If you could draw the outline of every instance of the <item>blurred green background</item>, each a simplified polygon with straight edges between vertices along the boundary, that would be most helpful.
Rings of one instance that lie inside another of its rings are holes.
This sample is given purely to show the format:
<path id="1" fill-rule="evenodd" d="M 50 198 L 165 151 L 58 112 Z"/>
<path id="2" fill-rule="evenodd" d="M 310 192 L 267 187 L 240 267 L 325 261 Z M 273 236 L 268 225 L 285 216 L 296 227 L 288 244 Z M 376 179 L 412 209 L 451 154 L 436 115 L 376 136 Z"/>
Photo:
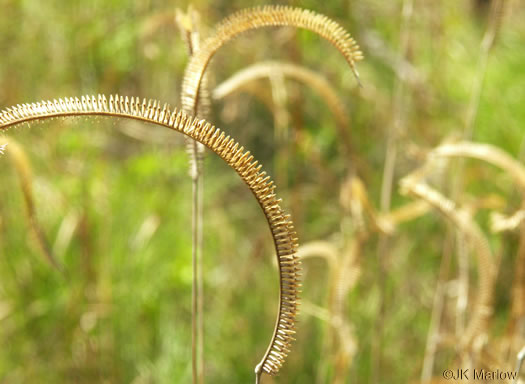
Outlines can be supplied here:
<path id="1" fill-rule="evenodd" d="M 102 119 L 63 119 L 12 129 L 7 133 L 21 144 L 32 162 L 34 197 L 39 221 L 58 260 L 65 266 L 65 276 L 46 265 L 29 230 L 18 177 L 6 154 L 0 156 L 0 383 L 191 383 L 191 185 L 182 135 L 136 122 Z M 358 64 L 363 85 L 360 89 L 341 55 L 329 44 L 310 32 L 282 28 L 252 32 L 228 44 L 216 55 L 209 68 L 212 87 L 248 65 L 268 59 L 300 63 L 326 77 L 343 99 L 349 115 L 356 167 L 373 205 L 378 206 L 388 133 L 396 116 L 403 116 L 398 138 L 399 151 L 394 182 L 418 166 L 421 154 L 452 134 L 461 134 L 480 58 L 480 47 L 489 19 L 490 1 L 414 1 L 406 57 L 399 56 L 403 1 L 317 1 L 283 2 L 321 12 L 341 23 L 360 43 L 366 59 Z M 174 19 L 175 8 L 186 10 L 190 3 L 200 14 L 204 37 L 225 16 L 244 7 L 267 4 L 260 1 L 92 1 L 88 2 L 0 0 L 0 107 L 56 98 L 101 93 L 147 97 L 180 106 L 180 88 L 188 56 Z M 211 152 L 205 162 L 205 350 L 207 383 L 244 383 L 253 381 L 253 368 L 264 352 L 273 329 L 278 288 L 271 238 L 262 212 L 240 178 Z M 370 234 L 359 255 L 360 277 L 346 299 L 357 349 L 344 382 L 404 383 L 419 379 L 446 226 L 436 213 L 403 225 L 390 240 L 387 254 L 377 255 L 378 235 Z M 260 160 L 271 175 L 285 174 L 278 192 L 297 226 L 301 244 L 316 240 L 339 242 L 344 213 L 339 204 L 339 189 L 349 168 L 339 150 L 335 120 L 316 93 L 289 80 L 289 152 L 285 167 L 277 160 L 273 115 L 254 95 L 238 94 L 214 103 L 211 121 L 234 137 Z M 525 150 L 525 5 L 519 1 L 510 2 L 488 60 L 472 139 L 493 144 L 520 158 Z M 332 357 L 322 354 L 324 323 L 306 311 L 301 314 L 296 344 L 276 383 L 315 383 L 321 361 Z M 466 165 L 464 202 L 492 194 L 501 196 L 509 213 L 520 205 L 520 197 L 507 174 L 470 161 Z M 496 297 L 494 329 L 497 335 L 507 317 L 517 235 L 490 236 L 502 259 Z M 329 288 L 328 275 L 321 261 L 305 261 L 303 298 L 322 307 Z M 382 316 L 381 373 L 374 373 L 373 353 L 374 323 Z M 402 103 L 395 103 L 396 85 L 403 69 L 408 67 Z M 392 206 L 397 208 L 409 200 L 393 189 Z M 259 81 L 262 96 L 270 90 L 268 81 Z M 448 368 L 446 352 L 436 366 Z M 487 228 L 486 214 L 480 214 L 479 223 Z M 313 153 L 321 160 L 314 167 Z M 387 267 L 381 276 L 381 262 Z"/>

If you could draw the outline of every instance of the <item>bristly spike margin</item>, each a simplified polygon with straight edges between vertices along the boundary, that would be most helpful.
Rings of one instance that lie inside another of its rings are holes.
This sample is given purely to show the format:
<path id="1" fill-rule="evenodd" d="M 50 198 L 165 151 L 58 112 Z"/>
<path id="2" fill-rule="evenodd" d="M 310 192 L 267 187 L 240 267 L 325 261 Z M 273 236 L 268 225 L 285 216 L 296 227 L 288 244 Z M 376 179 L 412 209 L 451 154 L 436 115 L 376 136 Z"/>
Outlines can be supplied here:
<path id="1" fill-rule="evenodd" d="M 98 116 L 115 117 L 133 119 L 166 127 L 187 135 L 214 151 L 236 171 L 251 190 L 267 218 L 274 242 L 279 269 L 280 287 L 279 310 L 273 335 L 268 348 L 261 362 L 256 368 L 257 378 L 264 372 L 273 376 L 279 371 L 294 339 L 295 327 L 295 317 L 298 311 L 300 268 L 300 261 L 296 254 L 297 244 L 296 234 L 289 216 L 285 215 L 275 194 L 273 183 L 250 153 L 217 128 L 203 120 L 194 118 L 181 111 L 173 110 L 167 105 L 161 108 L 161 103 L 112 95 L 108 99 L 103 95 L 84 96 L 80 99 L 71 98 L 20 105 L 0 112 L 0 131 L 16 125 L 32 121 L 37 121 L 59 117 Z"/>
<path id="2" fill-rule="evenodd" d="M 183 81 L 182 100 L 182 107 L 185 112 L 191 115 L 197 115 L 199 110 L 199 95 L 205 92 L 205 87 L 202 87 L 206 69 L 211 59 L 218 50 L 229 41 L 246 31 L 264 27 L 281 26 L 288 26 L 306 29 L 318 34 L 337 48 L 344 57 L 361 86 L 355 63 L 364 57 L 356 42 L 344 28 L 334 21 L 325 16 L 312 11 L 293 7 L 276 5 L 278 6 L 266 6 L 239 11 L 219 23 L 214 32 L 200 47 L 198 51 L 193 54 L 186 69 Z M 254 162 L 243 163 L 241 175 L 254 193 L 265 193 L 272 194 L 271 190 L 258 186 L 260 167 L 256 167 Z M 277 326 L 272 343 L 255 371 L 257 383 L 263 371 L 275 375 L 284 361 L 284 357 L 280 358 L 278 365 L 272 364 L 270 360 L 272 350 L 277 332 Z M 226 161 L 235 166 L 240 164 L 236 156 L 229 151 L 231 146 L 224 148 L 224 135 L 219 136 L 212 134 L 210 147 L 214 150 L 220 151 L 220 155 L 227 154 Z M 262 206 L 268 214 L 281 214 L 281 210 L 271 204 Z M 194 145 L 192 151 L 194 160 L 196 158 Z"/>
<path id="3" fill-rule="evenodd" d="M 264 27 L 287 26 L 310 30 L 330 42 L 344 57 L 360 85 L 359 76 L 356 67 L 356 62 L 363 59 L 363 55 L 357 43 L 341 25 L 324 15 L 305 9 L 288 6 L 263 6 L 239 11 L 226 18 L 217 25 L 214 32 L 202 45 L 199 50 L 192 56 L 186 69 L 183 81 L 182 98 L 183 111 L 195 115 L 198 108 L 201 85 L 207 66 L 216 52 L 225 44 L 237 36 L 247 31 Z"/>

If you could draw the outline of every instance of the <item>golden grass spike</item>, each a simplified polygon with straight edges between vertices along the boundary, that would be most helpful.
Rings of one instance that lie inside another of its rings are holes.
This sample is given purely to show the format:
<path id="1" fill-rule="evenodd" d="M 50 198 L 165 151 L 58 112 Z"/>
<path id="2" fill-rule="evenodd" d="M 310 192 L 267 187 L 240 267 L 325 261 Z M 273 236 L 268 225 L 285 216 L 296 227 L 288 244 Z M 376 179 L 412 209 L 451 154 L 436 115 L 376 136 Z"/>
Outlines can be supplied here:
<path id="1" fill-rule="evenodd" d="M 459 230 L 463 232 L 475 247 L 476 253 L 478 257 L 478 275 L 479 284 L 477 301 L 470 321 L 461 340 L 461 347 L 465 348 L 470 347 L 479 335 L 488 329 L 488 322 L 491 316 L 494 287 L 496 278 L 495 269 L 495 264 L 489 243 L 481 230 L 465 211 L 459 209 L 454 202 L 448 199 L 436 190 L 420 180 L 415 176 L 410 175 L 401 180 L 401 187 L 402 193 L 411 195 L 418 198 L 422 199 L 428 203 L 454 224 Z"/>
<path id="2" fill-rule="evenodd" d="M 5 144 L 0 145 L 0 149 L 8 148 L 7 152 L 19 179 L 21 191 L 23 196 L 24 204 L 26 208 L 26 215 L 29 228 L 33 235 L 38 248 L 46 262 L 59 271 L 63 271 L 63 269 L 54 256 L 53 252 L 44 231 L 40 225 L 37 216 L 34 198 L 32 188 L 32 173 L 30 161 L 22 147 L 17 141 L 10 137 L 2 136 L 0 141 L 6 141 Z"/>
<path id="3" fill-rule="evenodd" d="M 265 6 L 242 10 L 228 17 L 218 24 L 213 35 L 204 42 L 201 48 L 191 59 L 186 69 L 183 81 L 182 102 L 183 110 L 189 113 L 195 114 L 198 103 L 202 77 L 211 59 L 218 49 L 238 35 L 249 30 L 265 27 L 278 26 L 289 26 L 306 29 L 316 33 L 330 42 L 342 53 L 354 74 L 359 79 L 355 63 L 364 57 L 356 42 L 344 28 L 326 16 L 304 9 L 286 6 Z"/>
<path id="4" fill-rule="evenodd" d="M 275 61 L 265 61 L 250 66 L 236 73 L 215 88 L 213 94 L 213 99 L 221 99 L 241 89 L 246 85 L 251 82 L 261 78 L 270 78 L 275 74 L 281 74 L 286 77 L 296 80 L 310 87 L 317 92 L 326 103 L 336 120 L 338 132 L 346 156 L 349 157 L 352 152 L 351 141 L 348 134 L 350 130 L 349 123 L 350 120 L 345 107 L 342 101 L 335 90 L 325 78 L 316 72 L 297 64 Z"/>
<path id="5" fill-rule="evenodd" d="M 96 97 L 84 96 L 79 102 L 72 98 L 61 99 L 57 101 L 44 101 L 32 104 L 25 104 L 10 108 L 0 112 L 0 131 L 19 124 L 58 117 L 91 116 L 102 116 L 126 118 L 150 123 L 166 127 L 182 133 L 210 148 L 234 169 L 251 190 L 262 209 L 269 223 L 275 247 L 279 267 L 280 287 L 279 309 L 272 339 L 261 361 L 256 368 L 257 381 L 263 372 L 272 375 L 277 373 L 289 352 L 295 329 L 295 318 L 298 307 L 300 261 L 296 253 L 298 244 L 292 222 L 280 206 L 280 200 L 275 196 L 274 187 L 257 161 L 232 139 L 226 139 L 221 130 L 202 120 L 189 116 L 181 111 L 173 110 L 169 107 L 161 108 L 159 103 L 132 98 L 128 102 L 121 96 L 111 96 L 108 100 L 103 94 Z"/>

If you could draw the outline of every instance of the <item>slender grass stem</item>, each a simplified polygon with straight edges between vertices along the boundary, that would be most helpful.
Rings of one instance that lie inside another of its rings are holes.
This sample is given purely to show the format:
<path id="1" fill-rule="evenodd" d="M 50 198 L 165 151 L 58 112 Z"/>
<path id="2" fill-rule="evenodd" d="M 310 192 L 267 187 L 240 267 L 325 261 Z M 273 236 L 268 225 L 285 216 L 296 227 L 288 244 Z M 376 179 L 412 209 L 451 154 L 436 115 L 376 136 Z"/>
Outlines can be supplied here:
<path id="1" fill-rule="evenodd" d="M 453 234 L 450 228 L 447 233 L 443 255 L 441 259 L 439 275 L 434 295 L 430 326 L 429 326 L 421 375 L 421 381 L 423 384 L 427 384 L 431 382 L 437 348 L 439 340 L 439 336 L 441 324 L 441 320 L 444 308 L 445 285 L 450 267 L 451 256 L 453 245 Z"/>
<path id="2" fill-rule="evenodd" d="M 388 128 L 386 155 L 383 172 L 380 196 L 380 208 L 382 215 L 390 211 L 391 205 L 392 189 L 397 156 L 397 139 L 404 120 L 405 88 L 405 80 L 399 76 L 395 86 L 393 104 L 393 124 Z M 380 294 L 378 315 L 375 322 L 374 331 L 372 342 L 371 373 L 372 383 L 377 383 L 381 381 L 380 373 L 381 368 L 384 320 L 386 311 L 386 295 L 387 289 L 386 274 L 386 262 L 385 258 L 390 247 L 389 238 L 384 234 L 380 234 L 377 251 L 377 260 L 379 268 Z M 402 7 L 402 24 L 400 30 L 400 56 L 405 57 L 408 49 L 410 36 L 409 32 L 410 28 L 410 22 L 413 11 L 413 0 L 404 0 Z"/>
<path id="3" fill-rule="evenodd" d="M 492 50 L 501 21 L 504 4 L 504 0 L 497 0 L 492 3 L 489 23 L 481 43 L 477 68 L 472 86 L 469 102 L 466 112 L 463 133 L 463 139 L 469 140 L 473 137 L 476 118 L 478 113 L 482 90 L 487 68 L 490 51 Z M 459 229 L 456 233 L 459 270 L 459 291 L 456 318 L 456 335 L 460 337 L 463 332 L 468 305 L 469 267 L 469 263 L 468 252 L 466 251 L 465 240 Z M 460 161 L 457 166 L 455 175 L 452 179 L 452 200 L 457 200 L 464 188 L 463 177 L 464 161 Z"/>
<path id="4" fill-rule="evenodd" d="M 204 315 L 203 252 L 203 202 L 204 184 L 201 160 L 202 150 L 199 143 L 192 140 L 187 140 L 190 156 L 190 172 L 192 179 L 192 301 L 192 369 L 193 383 L 204 384 Z M 190 8 L 187 14 L 177 11 L 177 20 L 188 49 L 191 58 L 199 48 L 200 38 L 196 25 L 197 13 Z M 202 116 L 202 111 L 206 110 L 205 115 L 207 115 L 206 106 L 209 102 L 209 94 L 207 88 L 202 92 L 205 108 L 197 108 L 200 117 L 208 118 L 208 116 Z M 204 78 L 203 87 L 207 87 L 207 82 Z"/>
<path id="5" fill-rule="evenodd" d="M 198 302 L 197 298 L 198 288 L 197 278 L 199 275 L 199 270 L 197 265 L 198 251 L 198 227 L 199 197 L 198 191 L 199 189 L 199 177 L 193 177 L 192 180 L 192 254 L 192 271 L 193 275 L 192 284 L 192 382 L 196 384 L 198 375 L 197 351 L 198 337 L 198 329 L 197 331 L 198 322 L 197 318 L 200 317 L 198 311 Z"/>
<path id="6" fill-rule="evenodd" d="M 197 357 L 198 365 L 198 380 L 199 384 L 204 384 L 204 371 L 205 367 L 204 352 L 204 282 L 203 259 L 203 205 L 204 183 L 204 176 L 201 171 L 197 180 L 197 192 L 196 196 L 197 202 L 197 253 L 196 257 L 197 261 L 197 316 L 197 347 L 198 353 Z"/>

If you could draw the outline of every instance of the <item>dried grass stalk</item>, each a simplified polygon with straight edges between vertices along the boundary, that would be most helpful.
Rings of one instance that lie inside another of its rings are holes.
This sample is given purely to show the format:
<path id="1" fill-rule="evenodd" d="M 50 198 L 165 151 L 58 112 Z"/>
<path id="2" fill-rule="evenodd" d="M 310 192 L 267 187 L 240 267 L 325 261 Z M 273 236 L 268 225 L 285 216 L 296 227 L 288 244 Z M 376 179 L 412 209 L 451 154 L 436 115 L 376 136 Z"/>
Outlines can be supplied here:
<path id="1" fill-rule="evenodd" d="M 11 137 L 3 136 L 0 140 L 6 142 L 1 145 L 2 149 L 8 148 L 7 153 L 15 169 L 20 182 L 20 186 L 26 211 L 26 216 L 29 228 L 37 245 L 37 248 L 47 263 L 57 270 L 61 271 L 65 270 L 56 259 L 54 255 L 49 242 L 38 220 L 37 216 L 35 200 L 33 194 L 32 182 L 33 178 L 30 161 L 21 145 Z"/>
<path id="2" fill-rule="evenodd" d="M 464 141 L 462 142 L 445 144 L 438 147 L 431 152 L 431 158 L 440 157 L 467 157 L 480 160 L 485 161 L 503 170 L 515 180 L 522 190 L 525 190 L 525 166 L 504 151 L 492 145 L 486 144 L 481 144 Z M 516 260 L 515 278 L 513 283 L 512 292 L 511 329 L 523 318 L 525 311 L 525 234 L 522 223 L 525 217 L 524 210 L 519 210 L 509 217 L 504 216 L 498 213 L 491 213 L 491 230 L 496 233 L 508 230 L 512 230 L 522 227 L 521 233 L 520 243 Z"/>
<path id="3" fill-rule="evenodd" d="M 430 208 L 429 204 L 422 200 L 417 200 L 419 201 L 410 202 L 398 208 L 392 210 L 387 213 L 380 215 L 380 220 L 384 221 L 390 224 L 391 227 L 396 228 L 400 224 L 414 220 L 417 218 L 422 216 L 428 212 Z"/>
<path id="4" fill-rule="evenodd" d="M 356 230 L 366 232 L 364 220 L 365 216 L 367 217 L 372 228 L 380 234 L 389 235 L 393 233 L 394 229 L 393 223 L 387 219 L 382 215 L 378 214 L 375 208 L 370 201 L 365 185 L 360 178 L 355 175 L 351 175 L 341 186 L 340 201 L 341 206 L 347 211 L 351 213 L 352 217 L 355 220 Z"/>
<path id="5" fill-rule="evenodd" d="M 275 61 L 265 61 L 248 67 L 238 72 L 217 86 L 213 92 L 213 98 L 218 100 L 226 97 L 245 88 L 248 84 L 262 78 L 270 78 L 276 74 L 280 74 L 285 77 L 301 82 L 311 88 L 319 94 L 335 117 L 337 125 L 338 133 L 345 157 L 349 158 L 352 151 L 351 141 L 349 135 L 350 130 L 349 123 L 350 120 L 343 102 L 340 98 L 337 93 L 327 80 L 316 72 L 297 64 Z"/>
<path id="6" fill-rule="evenodd" d="M 465 210 L 459 209 L 453 201 L 448 199 L 436 190 L 418 179 L 414 176 L 407 176 L 401 182 L 402 193 L 411 195 L 418 198 L 422 199 L 436 209 L 464 234 L 466 239 L 470 241 L 472 247 L 476 250 L 476 254 L 478 258 L 478 294 L 471 318 L 463 335 L 461 335 L 460 344 L 461 348 L 467 348 L 471 347 L 478 337 L 485 333 L 488 328 L 488 324 L 492 311 L 493 294 L 496 277 L 495 269 L 495 264 L 489 244 L 482 231 Z"/>
<path id="7" fill-rule="evenodd" d="M 442 157 L 467 157 L 482 160 L 500 168 L 510 175 L 524 190 L 525 188 L 525 166 L 513 158 L 506 152 L 490 144 L 482 144 L 465 141 L 455 143 L 450 143 L 442 145 L 434 149 L 430 154 L 431 156 Z"/>
<path id="8" fill-rule="evenodd" d="M 463 139 L 471 139 L 474 133 L 475 123 L 478 113 L 483 85 L 487 70 L 488 60 L 490 52 L 493 48 L 496 37 L 501 25 L 505 6 L 507 2 L 503 0 L 493 0 L 491 4 L 490 20 L 481 43 L 479 59 L 470 95 L 469 104 L 466 110 L 465 122 L 463 129 Z M 463 291 L 468 290 L 468 259 L 465 250 L 464 240 L 460 232 L 456 234 L 458 249 L 458 260 L 460 267 L 460 273 L 459 280 Z M 463 180 L 462 176 L 464 163 L 460 162 L 452 180 L 452 198 L 456 199 L 461 195 L 463 188 Z M 467 301 L 467 295 L 460 295 L 458 302 L 458 334 L 463 333 L 462 323 L 466 316 L 465 312 Z M 465 304 L 461 306 L 463 300 Z"/>
<path id="9" fill-rule="evenodd" d="M 302 260 L 319 257 L 325 260 L 329 266 L 329 268 L 333 268 L 337 266 L 337 262 L 338 252 L 337 248 L 331 243 L 326 241 L 313 241 L 303 245 L 298 249 L 297 256 Z"/>
<path id="10" fill-rule="evenodd" d="M 341 383 L 345 380 L 353 357 L 357 349 L 357 344 L 352 327 L 347 318 L 345 301 L 350 290 L 359 279 L 360 271 L 357 260 L 362 242 L 358 237 L 349 241 L 349 245 L 341 249 L 326 241 L 316 241 L 308 243 L 298 249 L 298 255 L 303 260 L 318 257 L 325 260 L 328 266 L 328 275 L 327 282 L 329 286 L 328 309 L 309 303 L 303 307 L 307 313 L 320 319 L 329 325 L 324 334 L 322 354 L 325 358 L 320 360 L 317 382 L 323 382 L 323 376 L 326 372 L 326 362 L 332 362 L 334 370 L 332 383 Z"/>

